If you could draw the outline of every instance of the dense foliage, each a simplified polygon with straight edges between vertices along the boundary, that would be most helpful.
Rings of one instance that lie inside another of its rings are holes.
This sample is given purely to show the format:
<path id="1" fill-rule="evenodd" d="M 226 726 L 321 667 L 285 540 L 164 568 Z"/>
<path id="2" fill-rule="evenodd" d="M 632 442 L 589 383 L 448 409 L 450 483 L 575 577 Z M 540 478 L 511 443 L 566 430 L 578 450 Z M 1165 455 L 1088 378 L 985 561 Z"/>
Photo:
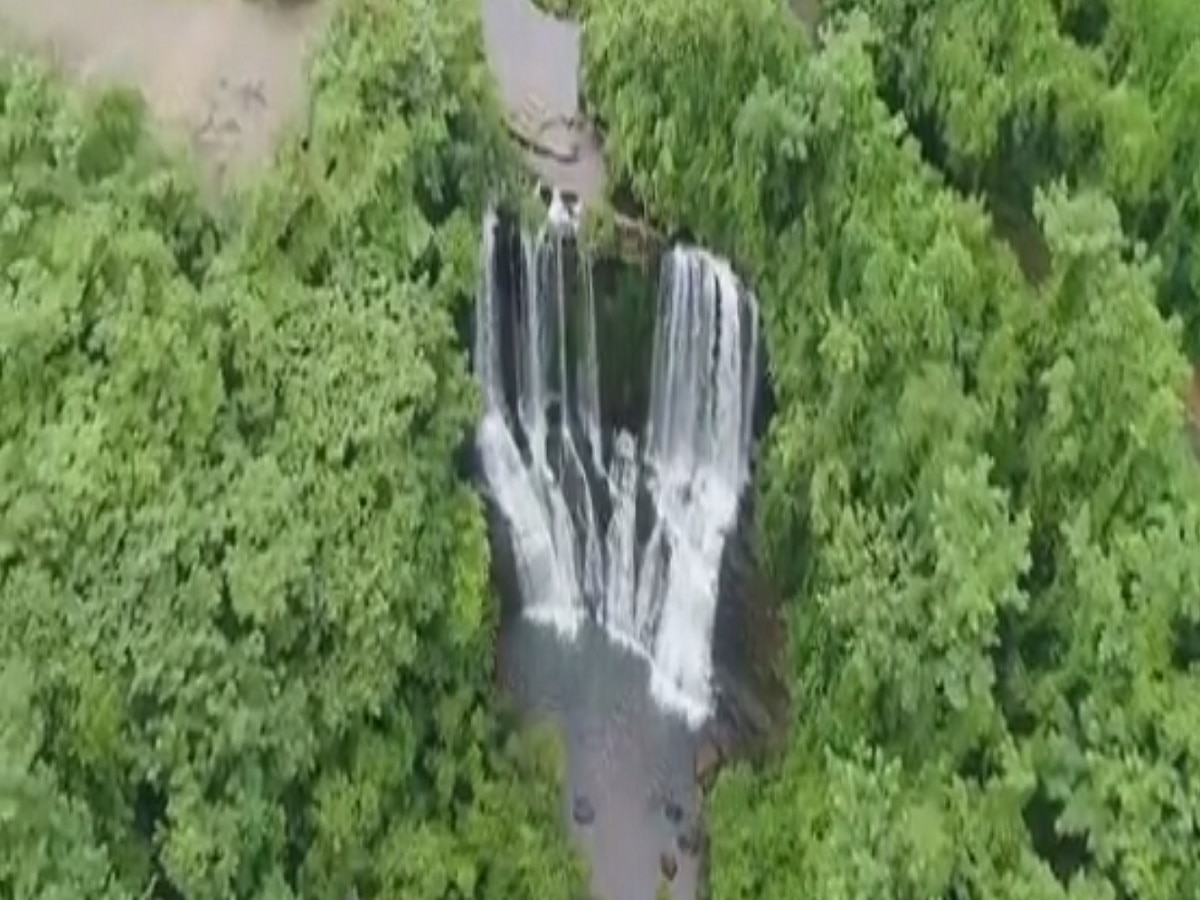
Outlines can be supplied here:
<path id="1" fill-rule="evenodd" d="M 1180 313 L 1187 324 L 1189 350 L 1200 355 L 1200 177 L 1195 160 L 1200 159 L 1200 14 L 1188 0 L 1029 0 L 1002 4 L 973 0 L 833 0 L 830 9 L 867 9 L 882 33 L 876 47 L 886 94 L 918 124 L 929 152 L 964 184 L 998 193 L 1028 208 L 1034 188 L 1060 176 L 1101 187 L 1119 204 L 1129 234 L 1148 241 L 1163 258 L 1162 294 L 1166 307 Z"/>
<path id="2" fill-rule="evenodd" d="M 759 464 L 759 508 L 766 566 L 788 596 L 794 713 L 788 751 L 766 772 L 726 772 L 711 799 L 712 891 L 718 898 L 1182 898 L 1200 886 L 1200 479 L 1181 435 L 1186 371 L 1179 332 L 1155 310 L 1161 263 L 1133 249 L 1102 180 L 1080 179 L 1077 192 L 1055 181 L 1036 194 L 1036 214 L 1051 256 L 1051 271 L 1038 286 L 1027 285 L 980 203 L 961 198 L 928 167 L 873 70 L 870 27 L 859 14 L 838 20 L 816 50 L 775 0 L 612 0 L 594 5 L 587 20 L 587 97 L 606 128 L 619 174 L 655 217 L 691 225 L 698 235 L 734 257 L 761 293 L 777 409 Z M 1108 161 L 1122 179 L 1164 190 L 1159 174 L 1125 159 Z M 996 13 L 959 3 L 966 29 Z M 939 34 L 923 3 L 904 21 Z M 967 45 L 963 66 L 986 57 Z M 895 52 L 918 53 L 914 43 L 893 42 Z M 906 6 L 879 0 L 876 13 Z"/>
<path id="3" fill-rule="evenodd" d="M 144 132 L 139 98 L 121 92 L 82 101 L 33 64 L 9 60 L 0 69 L 0 861 L 0 896 L 16 898 L 497 898 L 575 897 L 580 874 L 559 833 L 554 746 L 514 741 L 491 707 L 490 665 L 495 609 L 488 596 L 487 547 L 479 503 L 453 466 L 477 406 L 453 322 L 475 286 L 477 233 L 486 187 L 503 182 L 507 163 L 470 0 L 345 0 L 313 67 L 313 118 L 305 138 L 289 142 L 272 172 L 220 221 L 207 211 L 188 176 L 155 153 Z"/>
<path id="4" fill-rule="evenodd" d="M 712 891 L 717 898 L 1177 900 L 1200 884 L 1200 475 L 1181 433 L 1187 375 L 1183 330 L 1155 306 L 1181 313 L 1196 349 L 1200 16 L 1182 2 L 835 0 L 819 48 L 776 0 L 547 0 L 585 15 L 588 105 L 604 124 L 615 180 L 650 211 L 730 255 L 761 295 L 776 411 L 756 469 L 763 562 L 787 599 L 793 715 L 786 752 L 767 769 L 725 772 L 710 799 Z M 477 407 L 454 324 L 475 284 L 478 221 L 488 191 L 506 184 L 510 163 L 481 57 L 474 0 L 344 0 L 313 68 L 313 119 L 263 179 L 218 216 L 146 137 L 138 98 L 120 92 L 85 101 L 25 61 L 0 67 L 0 897 L 65 898 L 573 898 L 579 869 L 558 835 L 554 747 L 515 739 L 492 707 L 489 668 L 494 625 L 481 509 L 454 464 Z M 1001 196 L 1031 214 L 1050 255 L 1044 279 L 1027 283 L 982 201 L 963 189 Z"/>

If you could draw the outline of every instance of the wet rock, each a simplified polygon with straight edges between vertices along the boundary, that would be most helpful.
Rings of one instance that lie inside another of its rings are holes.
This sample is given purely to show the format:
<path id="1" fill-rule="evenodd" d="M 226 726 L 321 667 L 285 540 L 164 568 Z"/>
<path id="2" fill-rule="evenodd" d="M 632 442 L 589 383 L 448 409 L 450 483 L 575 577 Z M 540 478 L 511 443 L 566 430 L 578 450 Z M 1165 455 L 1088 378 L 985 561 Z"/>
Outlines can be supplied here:
<path id="1" fill-rule="evenodd" d="M 678 802 L 671 798 L 666 798 L 664 805 L 664 812 L 667 819 L 674 825 L 678 825 L 681 821 L 683 817 L 683 811 L 682 806 Z"/>
<path id="2" fill-rule="evenodd" d="M 696 856 L 700 853 L 703 842 L 703 831 L 701 825 L 697 822 L 690 825 L 677 836 L 677 844 L 680 851 L 688 856 Z"/>
<path id="3" fill-rule="evenodd" d="M 510 112 L 506 123 L 511 134 L 521 143 L 534 153 L 568 164 L 576 162 L 579 158 L 581 150 L 581 141 L 577 133 L 578 126 L 566 117 L 551 115 L 539 106 L 539 100 L 529 96 L 521 105 Z"/>
<path id="4" fill-rule="evenodd" d="M 667 881 L 673 881 L 678 871 L 678 862 L 674 854 L 668 851 L 663 851 L 660 855 L 660 869 L 663 876 Z"/>
<path id="5" fill-rule="evenodd" d="M 595 808 L 589 799 L 585 796 L 581 794 L 576 794 L 573 801 L 573 808 L 572 813 L 574 821 L 579 825 L 584 826 L 591 825 L 595 819 Z"/>

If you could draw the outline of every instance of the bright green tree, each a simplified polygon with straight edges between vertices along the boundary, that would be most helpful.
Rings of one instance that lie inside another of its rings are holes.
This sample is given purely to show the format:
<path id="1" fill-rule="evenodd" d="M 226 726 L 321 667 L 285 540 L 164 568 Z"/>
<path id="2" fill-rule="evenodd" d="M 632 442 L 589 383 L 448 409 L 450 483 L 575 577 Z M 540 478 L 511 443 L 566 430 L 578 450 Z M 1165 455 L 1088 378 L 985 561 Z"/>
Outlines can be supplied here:
<path id="1" fill-rule="evenodd" d="M 1181 436 L 1184 363 L 1177 334 L 1154 309 L 1161 267 L 1132 248 L 1110 199 L 1050 185 L 1035 206 L 1053 266 L 1041 287 L 1028 287 L 981 207 L 948 191 L 881 100 L 866 20 L 852 16 L 813 50 L 775 5 L 610 1 L 589 17 L 589 97 L 605 122 L 629 181 L 653 216 L 688 224 L 741 263 L 762 298 L 776 411 L 759 463 L 758 508 L 765 563 L 788 600 L 794 714 L 787 752 L 762 773 L 741 769 L 722 776 L 710 803 L 714 897 L 823 897 L 1176 898 L 1200 882 L 1193 827 L 1200 746 L 1195 739 L 1200 570 L 1200 483 Z M 743 29 L 734 49 L 714 23 L 724 15 Z"/>
<path id="2" fill-rule="evenodd" d="M 475 285 L 477 229 L 487 192 L 507 179 L 506 154 L 471 4 L 352 0 L 341 5 L 313 67 L 313 118 L 304 143 L 289 141 L 275 168 L 220 220 L 210 215 L 188 176 L 161 158 L 144 133 L 139 99 L 123 92 L 88 101 L 67 93 L 37 65 L 8 60 L 0 71 L 0 262 L 0 759 L 0 894 L 16 897 L 245 897 L 572 898 L 581 875 L 559 832 L 555 747 L 516 739 L 494 712 L 490 666 L 496 611 L 489 593 L 487 545 L 479 501 L 454 464 L 475 420 L 476 400 L 454 324 Z"/>
<path id="3" fill-rule="evenodd" d="M 829 11 L 867 10 L 881 32 L 874 47 L 882 69 L 881 91 L 915 124 L 928 154 L 964 186 L 985 191 L 1032 214 L 1034 191 L 1061 177 L 1102 188 L 1116 201 L 1129 234 L 1148 242 L 1164 260 L 1159 285 L 1164 308 L 1183 317 L 1189 352 L 1200 354 L 1200 187 L 1194 162 L 1200 152 L 1200 13 L 1188 0 L 1018 0 L 1000 5 L 982 0 L 832 0 Z"/>

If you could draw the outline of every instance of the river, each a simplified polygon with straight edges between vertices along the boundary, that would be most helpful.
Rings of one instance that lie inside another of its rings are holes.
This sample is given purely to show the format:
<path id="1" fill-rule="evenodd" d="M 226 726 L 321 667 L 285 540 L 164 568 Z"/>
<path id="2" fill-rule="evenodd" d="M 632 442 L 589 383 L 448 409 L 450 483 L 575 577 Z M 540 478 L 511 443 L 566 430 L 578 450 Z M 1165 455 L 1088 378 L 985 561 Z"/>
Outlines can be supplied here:
<path id="1" fill-rule="evenodd" d="M 679 847 L 680 838 L 694 837 L 698 813 L 697 790 L 693 775 L 694 737 L 680 720 L 662 712 L 648 694 L 646 662 L 612 643 L 596 625 L 585 623 L 574 642 L 563 641 L 551 630 L 536 625 L 518 615 L 510 615 L 501 630 L 500 674 L 503 685 L 529 717 L 553 722 L 566 744 L 568 777 L 563 799 L 563 817 L 592 865 L 592 889 L 601 900 L 653 900 L 661 877 L 663 853 L 671 855 L 678 867 L 671 885 L 674 900 L 689 900 L 696 895 L 700 857 Z M 576 821 L 577 798 L 595 814 L 587 825 Z"/>

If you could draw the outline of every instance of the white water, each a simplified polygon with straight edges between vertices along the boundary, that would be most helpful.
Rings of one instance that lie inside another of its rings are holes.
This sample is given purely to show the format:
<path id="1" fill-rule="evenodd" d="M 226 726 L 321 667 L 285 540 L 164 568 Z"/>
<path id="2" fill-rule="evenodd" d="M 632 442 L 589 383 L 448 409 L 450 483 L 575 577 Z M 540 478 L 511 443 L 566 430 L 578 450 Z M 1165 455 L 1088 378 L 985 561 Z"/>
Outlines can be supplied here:
<path id="1" fill-rule="evenodd" d="M 508 526 L 525 613 L 571 637 L 585 612 L 592 610 L 611 636 L 651 661 L 651 692 L 665 706 L 697 725 L 710 713 L 712 641 L 721 557 L 726 535 L 736 522 L 740 494 L 749 477 L 754 393 L 757 381 L 757 312 L 754 297 L 742 288 L 726 262 L 701 249 L 676 247 L 664 257 L 656 320 L 649 410 L 641 443 L 625 430 L 613 435 L 609 464 L 604 459 L 594 301 L 589 260 L 574 244 L 574 220 L 556 193 L 545 225 L 537 235 L 521 235 L 520 298 L 501 297 L 494 275 L 496 218 L 490 213 L 484 222 L 482 277 L 477 300 L 475 367 L 486 406 L 476 439 L 486 486 Z M 501 316 L 512 316 L 510 363 L 516 374 L 516 417 L 505 400 Z M 612 511 L 600 522 L 592 491 L 606 490 Z M 639 496 L 648 499 L 641 513 L 650 517 L 639 530 Z M 576 323 L 573 342 L 568 342 L 569 321 Z M 575 260 L 577 273 L 564 271 Z M 649 533 L 643 547 L 638 532 Z"/>
<path id="2" fill-rule="evenodd" d="M 549 336 L 540 316 L 541 304 L 529 301 L 538 291 L 533 285 L 528 289 L 517 339 L 523 342 L 519 418 L 530 443 L 529 460 L 522 459 L 504 403 L 499 338 L 501 334 L 494 269 L 496 218 L 492 213 L 485 215 L 480 285 L 477 294 L 474 365 L 484 398 L 484 414 L 477 433 L 477 445 L 486 483 L 507 522 L 521 594 L 527 613 L 571 636 L 576 632 L 583 611 L 574 528 L 558 479 L 548 464 L 546 449 L 546 401 L 549 380 L 543 354 Z M 538 249 L 523 236 L 522 247 L 525 269 L 537 269 L 539 251 L 551 246 L 545 234 L 538 237 Z"/>

